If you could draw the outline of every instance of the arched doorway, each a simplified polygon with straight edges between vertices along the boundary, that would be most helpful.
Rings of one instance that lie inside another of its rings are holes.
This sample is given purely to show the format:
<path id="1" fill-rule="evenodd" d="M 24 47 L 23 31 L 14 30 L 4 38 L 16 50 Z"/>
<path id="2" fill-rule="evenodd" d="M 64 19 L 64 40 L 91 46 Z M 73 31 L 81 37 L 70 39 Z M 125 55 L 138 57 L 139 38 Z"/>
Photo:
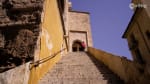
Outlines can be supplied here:
<path id="1" fill-rule="evenodd" d="M 77 40 L 73 42 L 72 47 L 72 51 L 75 52 L 80 51 L 84 51 L 85 47 L 82 46 L 82 42 L 78 40 Z"/>

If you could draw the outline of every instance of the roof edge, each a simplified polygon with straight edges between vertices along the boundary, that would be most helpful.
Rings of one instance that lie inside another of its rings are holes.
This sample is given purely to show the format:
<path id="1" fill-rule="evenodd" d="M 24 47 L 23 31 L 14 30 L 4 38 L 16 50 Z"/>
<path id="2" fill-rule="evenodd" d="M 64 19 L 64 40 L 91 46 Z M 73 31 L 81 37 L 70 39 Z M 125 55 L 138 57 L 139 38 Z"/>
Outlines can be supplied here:
<path id="1" fill-rule="evenodd" d="M 136 9 L 133 15 L 132 16 L 132 17 L 124 33 L 122 36 L 122 38 L 126 38 L 126 35 L 128 31 L 129 30 L 131 25 L 133 24 L 131 23 L 135 20 L 135 16 L 136 17 L 138 13 L 141 8 L 136 8 Z"/>

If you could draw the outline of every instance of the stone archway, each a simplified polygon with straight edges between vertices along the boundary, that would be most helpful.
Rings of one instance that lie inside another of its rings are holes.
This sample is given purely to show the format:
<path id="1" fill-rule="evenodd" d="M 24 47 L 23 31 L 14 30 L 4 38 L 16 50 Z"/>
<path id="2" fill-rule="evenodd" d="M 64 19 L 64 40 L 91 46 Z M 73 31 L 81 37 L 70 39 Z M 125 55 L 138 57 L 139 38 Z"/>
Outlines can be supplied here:
<path id="1" fill-rule="evenodd" d="M 82 45 L 82 41 L 78 40 L 77 40 L 73 42 L 72 47 L 72 52 L 84 51 L 85 49 Z"/>

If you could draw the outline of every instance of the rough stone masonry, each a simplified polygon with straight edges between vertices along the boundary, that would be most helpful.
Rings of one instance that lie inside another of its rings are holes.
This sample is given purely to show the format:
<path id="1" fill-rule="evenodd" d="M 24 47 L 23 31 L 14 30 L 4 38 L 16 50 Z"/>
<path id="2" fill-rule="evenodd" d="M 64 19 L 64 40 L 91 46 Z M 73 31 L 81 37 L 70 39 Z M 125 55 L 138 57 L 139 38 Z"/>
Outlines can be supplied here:
<path id="1" fill-rule="evenodd" d="M 41 21 L 41 13 L 43 8 L 42 4 L 43 5 L 44 0 L 0 0 L 0 72 L 2 72 L 19 65 L 23 64 L 28 61 L 32 60 L 33 58 L 34 51 L 36 47 L 36 42 L 39 35 L 40 29 L 40 25 L 39 25 Z"/>

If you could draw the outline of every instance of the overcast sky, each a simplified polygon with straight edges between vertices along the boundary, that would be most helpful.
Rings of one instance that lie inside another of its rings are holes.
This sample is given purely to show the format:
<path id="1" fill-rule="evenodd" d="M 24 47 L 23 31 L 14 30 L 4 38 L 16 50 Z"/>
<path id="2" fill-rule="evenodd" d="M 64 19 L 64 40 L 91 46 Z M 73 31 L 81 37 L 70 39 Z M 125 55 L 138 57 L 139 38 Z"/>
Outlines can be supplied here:
<path id="1" fill-rule="evenodd" d="M 131 4 L 131 0 L 69 0 L 72 2 L 73 10 L 81 11 L 90 12 L 91 25 L 93 41 L 94 45 L 95 48 L 103 50 L 116 55 L 123 56 L 127 57 L 127 58 L 131 59 L 131 55 L 129 51 L 128 45 L 126 40 L 122 38 L 122 36 L 133 14 L 133 12 L 129 7 L 130 2 Z"/>

